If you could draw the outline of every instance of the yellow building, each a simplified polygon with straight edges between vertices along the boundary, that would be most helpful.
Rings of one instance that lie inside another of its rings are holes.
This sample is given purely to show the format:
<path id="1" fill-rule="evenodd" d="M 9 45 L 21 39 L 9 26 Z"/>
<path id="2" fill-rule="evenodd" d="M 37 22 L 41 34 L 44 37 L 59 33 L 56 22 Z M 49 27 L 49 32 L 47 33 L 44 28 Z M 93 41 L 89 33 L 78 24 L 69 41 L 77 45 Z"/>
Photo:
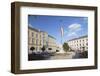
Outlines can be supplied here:
<path id="1" fill-rule="evenodd" d="M 39 33 L 39 30 L 29 27 L 28 28 L 28 49 L 30 53 L 31 51 L 30 52 L 31 47 L 34 47 L 35 52 L 38 48 L 39 50 L 39 47 L 41 47 L 40 43 L 40 39 L 38 38 L 42 35 Z"/>
<path id="2" fill-rule="evenodd" d="M 48 52 L 56 52 L 57 48 L 56 39 L 52 36 L 48 35 Z"/>
<path id="3" fill-rule="evenodd" d="M 29 27 L 28 28 L 28 47 L 29 53 L 33 53 L 32 52 L 31 48 L 34 48 L 34 50 L 32 51 L 37 52 L 42 52 L 41 47 L 42 49 L 44 45 L 46 51 L 51 52 L 56 52 L 57 47 L 56 44 L 56 39 L 53 37 L 49 35 L 47 35 L 49 34 L 45 32 L 38 29 L 33 28 Z"/>

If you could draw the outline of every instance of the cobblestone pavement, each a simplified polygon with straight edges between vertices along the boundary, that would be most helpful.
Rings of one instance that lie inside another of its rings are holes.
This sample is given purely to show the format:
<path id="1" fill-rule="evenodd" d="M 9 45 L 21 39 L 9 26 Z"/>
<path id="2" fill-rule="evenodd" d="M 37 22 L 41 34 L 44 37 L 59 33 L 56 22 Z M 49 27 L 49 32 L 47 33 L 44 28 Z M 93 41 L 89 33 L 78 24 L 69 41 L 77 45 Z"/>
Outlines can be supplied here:
<path id="1" fill-rule="evenodd" d="M 55 54 L 55 55 L 50 57 L 51 60 L 56 59 L 72 59 L 72 58 L 74 54 L 74 52 L 70 52 L 68 53 L 63 53 Z"/>

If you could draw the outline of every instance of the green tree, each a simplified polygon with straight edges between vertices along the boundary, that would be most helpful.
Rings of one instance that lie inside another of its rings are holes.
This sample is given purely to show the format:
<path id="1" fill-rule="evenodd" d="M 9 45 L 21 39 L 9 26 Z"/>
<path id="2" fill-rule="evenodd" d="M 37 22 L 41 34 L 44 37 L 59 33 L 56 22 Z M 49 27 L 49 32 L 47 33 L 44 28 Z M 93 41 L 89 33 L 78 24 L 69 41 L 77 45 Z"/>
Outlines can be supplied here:
<path id="1" fill-rule="evenodd" d="M 59 50 L 56 50 L 56 52 L 59 52 Z"/>
<path id="2" fill-rule="evenodd" d="M 33 51 L 32 52 L 36 49 L 33 47 L 32 47 L 29 49 Z"/>
<path id="3" fill-rule="evenodd" d="M 68 44 L 69 43 L 64 43 L 63 45 L 63 49 L 65 52 L 69 51 L 69 47 L 70 48 Z"/>
<path id="4" fill-rule="evenodd" d="M 45 47 L 44 45 L 41 49 L 43 52 L 47 49 Z"/>

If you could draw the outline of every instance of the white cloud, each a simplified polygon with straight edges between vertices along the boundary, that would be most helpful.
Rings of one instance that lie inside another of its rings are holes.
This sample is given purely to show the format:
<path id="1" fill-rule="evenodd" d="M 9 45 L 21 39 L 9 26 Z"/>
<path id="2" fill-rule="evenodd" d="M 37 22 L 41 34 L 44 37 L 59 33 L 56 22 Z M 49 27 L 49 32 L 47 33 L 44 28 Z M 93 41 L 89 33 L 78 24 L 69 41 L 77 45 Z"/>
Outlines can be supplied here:
<path id="1" fill-rule="evenodd" d="M 72 32 L 68 33 L 67 37 L 68 36 L 77 36 L 76 32 Z"/>
<path id="2" fill-rule="evenodd" d="M 82 29 L 83 28 L 78 28 L 78 29 L 74 31 L 78 32 L 76 31 L 81 31 Z"/>
<path id="3" fill-rule="evenodd" d="M 66 31 L 65 32 L 66 36 L 71 37 L 75 36 L 76 37 L 79 35 L 76 33 L 82 30 L 81 25 L 82 24 L 74 23 L 68 26 L 68 30 Z"/>
<path id="4" fill-rule="evenodd" d="M 69 27 L 69 31 L 80 31 L 81 29 L 81 24 L 75 23 L 70 25 L 69 25 L 68 29 Z"/>

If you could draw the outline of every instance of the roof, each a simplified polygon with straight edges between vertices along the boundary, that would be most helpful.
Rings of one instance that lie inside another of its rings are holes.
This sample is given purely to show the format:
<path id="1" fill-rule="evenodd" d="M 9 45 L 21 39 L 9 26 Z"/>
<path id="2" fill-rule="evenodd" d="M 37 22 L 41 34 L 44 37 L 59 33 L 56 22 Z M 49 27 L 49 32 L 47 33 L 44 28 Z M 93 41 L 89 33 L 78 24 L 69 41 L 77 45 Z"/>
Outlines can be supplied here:
<path id="1" fill-rule="evenodd" d="M 39 32 L 39 29 L 38 29 L 28 26 L 28 28 L 37 32 Z"/>
<path id="2" fill-rule="evenodd" d="M 46 33 L 48 32 L 42 31 L 41 30 L 28 26 L 28 28 L 37 32 L 40 32 L 38 31 Z M 48 37 L 50 37 L 54 39 L 57 39 L 53 37 L 54 36 L 48 35 Z"/>
<path id="3" fill-rule="evenodd" d="M 56 38 L 50 35 L 47 36 L 52 38 L 55 39 L 56 39 Z"/>
<path id="4" fill-rule="evenodd" d="M 88 35 L 86 35 L 76 38 L 69 40 L 67 42 L 79 39 L 88 37 Z"/>
<path id="5" fill-rule="evenodd" d="M 41 32 L 48 33 L 44 31 L 42 31 L 39 29 L 38 29 L 28 26 L 28 28 L 37 32 Z"/>

